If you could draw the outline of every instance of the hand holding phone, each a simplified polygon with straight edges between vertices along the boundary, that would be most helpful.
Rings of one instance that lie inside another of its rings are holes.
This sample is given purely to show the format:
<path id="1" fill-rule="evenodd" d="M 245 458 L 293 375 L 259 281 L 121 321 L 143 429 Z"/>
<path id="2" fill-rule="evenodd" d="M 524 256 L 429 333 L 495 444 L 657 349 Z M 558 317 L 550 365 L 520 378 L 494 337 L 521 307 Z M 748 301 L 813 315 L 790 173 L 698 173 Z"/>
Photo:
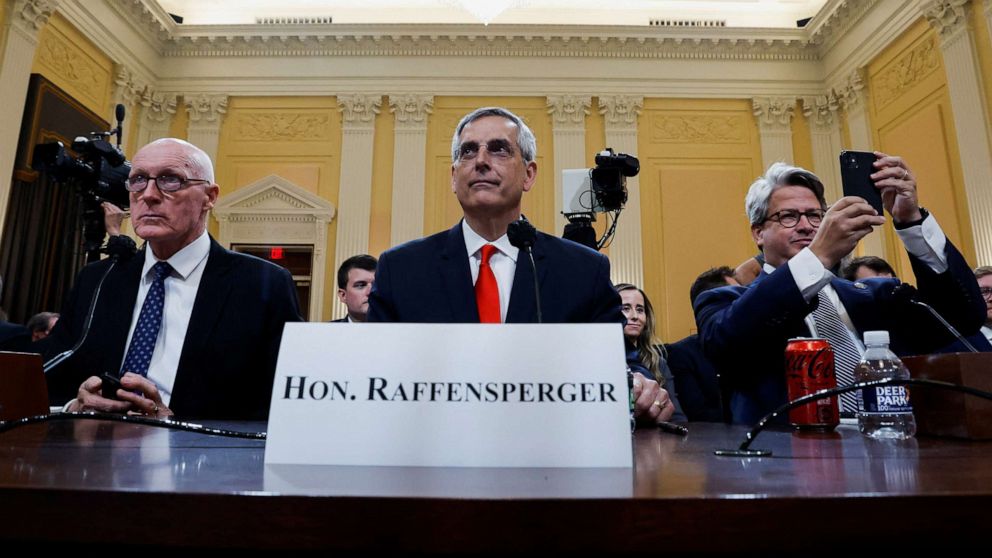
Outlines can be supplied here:
<path id="1" fill-rule="evenodd" d="M 113 376 L 108 373 L 105 373 L 100 376 L 101 382 L 102 380 L 101 393 L 102 397 L 106 399 L 116 400 L 120 400 L 117 395 L 117 391 L 123 388 L 119 378 Z"/>
<path id="2" fill-rule="evenodd" d="M 884 215 L 881 193 L 870 176 L 876 172 L 874 165 L 877 158 L 873 152 L 851 151 L 842 151 L 839 158 L 844 196 L 856 196 L 864 199 L 873 207 L 880 216 Z"/>

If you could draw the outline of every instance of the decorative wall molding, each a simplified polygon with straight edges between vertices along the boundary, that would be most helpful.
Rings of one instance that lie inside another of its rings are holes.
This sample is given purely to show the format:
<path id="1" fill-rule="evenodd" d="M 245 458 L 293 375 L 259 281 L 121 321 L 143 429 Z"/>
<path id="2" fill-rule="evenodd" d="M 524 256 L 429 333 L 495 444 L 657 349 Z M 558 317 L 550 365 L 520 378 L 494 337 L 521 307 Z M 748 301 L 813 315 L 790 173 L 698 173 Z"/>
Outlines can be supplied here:
<path id="1" fill-rule="evenodd" d="M 752 100 L 753 113 L 756 118 L 760 128 L 764 129 L 779 130 L 784 130 L 791 129 L 791 122 L 795 112 L 795 98 L 787 97 L 777 97 L 771 98 L 768 97 L 764 98 L 756 98 Z"/>
<path id="2" fill-rule="evenodd" d="M 91 102 L 90 107 L 102 106 L 106 101 L 106 97 L 100 94 L 106 92 L 104 79 L 108 77 L 105 69 L 96 64 L 93 60 L 81 53 L 78 47 L 58 33 L 48 33 L 45 40 L 38 44 L 36 58 L 39 64 L 47 67 L 64 81 L 63 87 L 73 93 L 80 95 Z"/>
<path id="3" fill-rule="evenodd" d="M 967 30 L 970 5 L 970 0 L 929 0 L 924 6 L 924 14 L 928 22 L 938 33 L 942 41 L 953 41 L 963 32 Z"/>
<path id="4" fill-rule="evenodd" d="M 432 112 L 434 100 L 433 95 L 404 94 L 406 95 L 389 95 L 389 102 L 390 110 L 394 115 L 394 124 L 397 129 L 404 128 L 420 129 L 426 128 L 428 115 Z"/>
<path id="5" fill-rule="evenodd" d="M 184 97 L 187 112 L 189 116 L 191 126 L 197 124 L 208 124 L 219 123 L 227 111 L 228 95 L 209 95 L 202 93 L 198 95 L 187 95 Z"/>
<path id="6" fill-rule="evenodd" d="M 842 84 L 835 86 L 832 90 L 843 108 L 848 112 L 860 110 L 864 110 L 867 105 L 867 91 L 864 79 L 864 69 L 859 69 L 852 72 Z"/>
<path id="7" fill-rule="evenodd" d="M 113 111 L 115 105 L 119 103 L 129 107 L 133 107 L 140 104 L 143 96 L 148 88 L 147 84 L 139 82 L 131 70 L 124 64 L 116 63 L 114 66 L 114 76 L 111 109 Z"/>
<path id="8" fill-rule="evenodd" d="M 726 143 L 743 143 L 746 139 L 746 129 L 744 120 L 737 116 L 684 115 L 667 115 L 654 119 L 651 124 L 650 139 L 653 143 L 685 142 L 717 144 Z"/>
<path id="9" fill-rule="evenodd" d="M 50 17 L 58 7 L 59 0 L 15 0 L 11 13 L 10 23 L 26 33 L 36 36 L 37 32 L 46 25 Z"/>
<path id="10" fill-rule="evenodd" d="M 637 118 L 643 107 L 643 96 L 617 95 L 601 95 L 598 99 L 601 114 L 605 116 L 605 123 L 607 127 L 627 128 L 632 127 L 636 130 L 637 122 Z"/>
<path id="11" fill-rule="evenodd" d="M 285 111 L 279 112 L 242 112 L 237 114 L 231 123 L 239 142 L 292 140 L 305 142 L 314 141 L 326 141 L 330 139 L 330 114 L 315 114 L 311 112 Z"/>
<path id="12" fill-rule="evenodd" d="M 559 95 L 546 96 L 546 105 L 548 108 L 548 112 L 552 117 L 552 122 L 556 128 L 580 128 L 584 129 L 585 123 L 585 117 L 590 113 L 589 109 L 591 105 L 591 96 Z"/>
<path id="13" fill-rule="evenodd" d="M 293 244 L 312 245 L 313 251 L 309 321 L 320 321 L 323 303 L 327 249 L 327 227 L 335 215 L 335 208 L 332 204 L 288 180 L 276 175 L 269 175 L 217 200 L 213 213 L 220 225 L 219 242 L 228 249 L 234 243 L 254 244 Z"/>
<path id="14" fill-rule="evenodd" d="M 802 97 L 803 114 L 808 120 L 813 129 L 829 130 L 835 127 L 837 123 L 837 113 L 840 109 L 840 103 L 834 92 L 830 92 L 826 95 L 814 96 L 808 96 Z"/>
<path id="15" fill-rule="evenodd" d="M 374 126 L 374 120 L 376 115 L 380 112 L 380 108 L 382 101 L 382 95 L 376 94 L 350 94 L 348 95 L 338 95 L 336 99 L 343 116 L 343 125 L 346 127 L 370 127 Z"/>
<path id="16" fill-rule="evenodd" d="M 170 121 L 176 112 L 177 108 L 178 95 L 174 93 L 166 93 L 153 91 L 151 88 L 147 88 L 142 92 L 141 104 L 145 118 L 153 122 L 163 122 Z"/>
<path id="17" fill-rule="evenodd" d="M 940 63 L 938 55 L 939 48 L 934 38 L 925 41 L 895 61 L 872 81 L 872 90 L 877 101 L 877 106 L 881 108 L 889 104 L 940 67 Z"/>
<path id="18" fill-rule="evenodd" d="M 827 50 L 833 46 L 841 35 L 848 29 L 855 24 L 879 2 L 879 0 L 829 0 L 820 11 L 806 26 L 809 34 L 809 41 L 814 44 L 820 46 L 823 51 Z"/>

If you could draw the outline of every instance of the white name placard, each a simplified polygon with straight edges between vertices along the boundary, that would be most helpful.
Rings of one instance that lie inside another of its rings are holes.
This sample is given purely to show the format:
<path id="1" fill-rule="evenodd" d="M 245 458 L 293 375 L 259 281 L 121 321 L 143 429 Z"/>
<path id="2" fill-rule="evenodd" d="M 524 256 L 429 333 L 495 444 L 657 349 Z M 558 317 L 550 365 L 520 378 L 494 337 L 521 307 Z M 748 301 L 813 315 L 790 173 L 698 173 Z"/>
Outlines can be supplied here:
<path id="1" fill-rule="evenodd" d="M 265 456 L 266 464 L 394 466 L 537 467 L 632 467 L 628 387 L 621 327 L 617 324 L 401 324 L 289 323 L 284 331 L 273 389 Z"/>

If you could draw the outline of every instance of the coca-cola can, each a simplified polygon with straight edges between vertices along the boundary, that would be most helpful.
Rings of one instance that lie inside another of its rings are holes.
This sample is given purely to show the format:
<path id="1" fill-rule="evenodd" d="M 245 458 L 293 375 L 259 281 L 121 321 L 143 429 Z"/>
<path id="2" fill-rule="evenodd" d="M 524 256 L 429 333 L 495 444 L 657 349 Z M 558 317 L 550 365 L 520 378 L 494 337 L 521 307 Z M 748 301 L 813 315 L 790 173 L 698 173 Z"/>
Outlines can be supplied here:
<path id="1" fill-rule="evenodd" d="M 795 338 L 789 340 L 785 352 L 785 368 L 789 401 L 823 390 L 836 387 L 834 352 L 826 339 L 816 338 Z M 832 431 L 839 423 L 839 409 L 837 395 L 820 399 L 792 409 L 789 413 L 789 423 L 800 429 L 807 430 Z"/>

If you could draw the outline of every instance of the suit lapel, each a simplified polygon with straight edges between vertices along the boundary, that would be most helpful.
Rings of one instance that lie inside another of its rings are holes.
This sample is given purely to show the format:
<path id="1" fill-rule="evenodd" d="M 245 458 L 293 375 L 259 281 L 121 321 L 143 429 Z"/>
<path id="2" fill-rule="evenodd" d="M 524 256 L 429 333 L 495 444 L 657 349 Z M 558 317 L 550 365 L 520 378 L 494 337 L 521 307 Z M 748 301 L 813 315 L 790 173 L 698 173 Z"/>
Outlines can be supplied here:
<path id="1" fill-rule="evenodd" d="M 536 300 L 534 289 L 533 268 L 529 257 L 525 251 L 521 249 L 518 254 L 512 289 L 505 323 L 533 323 L 537 321 Z M 546 257 L 545 245 L 540 241 L 541 235 L 539 234 L 532 249 L 542 295 L 544 295 L 544 281 L 548 272 L 547 265 L 542 265 Z"/>
<path id="2" fill-rule="evenodd" d="M 465 243 L 461 221 L 449 230 L 443 250 L 439 253 L 438 267 L 441 280 L 439 287 L 442 291 L 440 297 L 448 301 L 452 323 L 479 323 L 479 318 Z"/>
<path id="3" fill-rule="evenodd" d="M 234 282 L 228 277 L 235 259 L 211 237 L 210 252 L 197 291 L 186 335 L 184 341 L 177 374 L 182 372 L 192 355 L 201 354 L 219 319 L 229 297 Z M 177 375 L 177 386 L 180 381 Z"/>
<path id="4" fill-rule="evenodd" d="M 107 311 L 107 319 L 100 321 L 104 330 L 99 332 L 98 338 L 107 339 L 110 344 L 102 348 L 111 357 L 105 361 L 119 367 L 123 361 L 127 343 L 127 338 L 135 308 L 136 301 L 141 279 L 141 273 L 145 259 L 145 248 L 126 261 L 116 264 L 120 270 L 111 274 L 101 289 L 100 297 L 107 301 L 105 306 L 101 304 Z M 116 370 L 106 372 L 116 373 Z"/>
<path id="5" fill-rule="evenodd" d="M 853 283 L 839 279 L 835 279 L 830 282 L 837 294 L 857 332 L 859 338 L 864 331 L 869 331 L 875 329 L 885 329 L 880 322 L 880 317 L 877 312 L 878 306 L 874 304 L 874 294 L 868 287 L 859 288 Z"/>

